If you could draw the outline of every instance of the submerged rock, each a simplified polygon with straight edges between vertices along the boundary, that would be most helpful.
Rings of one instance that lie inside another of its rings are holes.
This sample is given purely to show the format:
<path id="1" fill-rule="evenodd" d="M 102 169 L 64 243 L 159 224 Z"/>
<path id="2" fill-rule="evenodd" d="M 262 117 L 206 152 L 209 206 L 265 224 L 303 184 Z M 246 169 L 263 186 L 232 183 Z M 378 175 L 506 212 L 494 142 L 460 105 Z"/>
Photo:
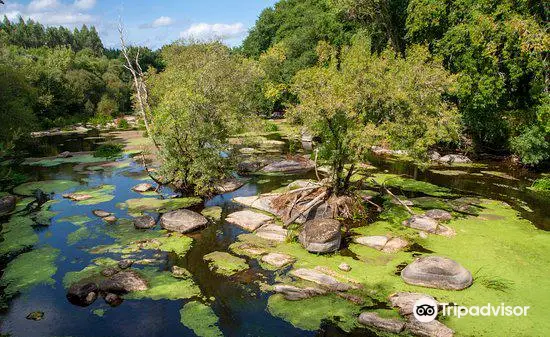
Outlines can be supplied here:
<path id="1" fill-rule="evenodd" d="M 0 216 L 10 213 L 15 210 L 16 205 L 17 201 L 16 197 L 12 195 L 8 195 L 1 198 L 0 199 Z"/>
<path id="2" fill-rule="evenodd" d="M 244 259 L 234 256 L 226 252 L 215 251 L 204 256 L 203 259 L 209 263 L 209 268 L 219 274 L 227 276 L 231 276 L 241 271 L 245 270 L 249 268 L 249 266 Z"/>
<path id="3" fill-rule="evenodd" d="M 221 207 L 217 206 L 211 206 L 213 207 L 208 207 L 201 211 L 201 214 L 207 218 L 208 218 L 214 221 L 219 221 L 221 220 L 222 212 L 223 211 Z"/>
<path id="4" fill-rule="evenodd" d="M 433 288 L 452 290 L 461 290 L 470 286 L 473 280 L 470 272 L 455 261 L 444 257 L 433 256 L 422 257 L 417 259 L 402 270 L 401 276 L 404 281 L 409 284 Z"/>
<path id="5" fill-rule="evenodd" d="M 292 301 L 301 300 L 309 298 L 320 295 L 326 295 L 327 291 L 319 288 L 313 287 L 300 288 L 291 285 L 279 284 L 274 285 L 274 291 L 283 295 L 284 299 Z"/>
<path id="6" fill-rule="evenodd" d="M 97 298 L 99 290 L 97 285 L 94 283 L 82 283 L 80 284 L 75 284 L 70 287 L 67 292 L 66 296 L 69 302 L 75 305 L 85 307 L 91 305 Z"/>
<path id="7" fill-rule="evenodd" d="M 109 306 L 114 307 L 118 306 L 123 303 L 123 298 L 116 294 L 112 293 L 107 293 L 104 298 L 105 301 Z"/>
<path id="8" fill-rule="evenodd" d="M 299 240 L 303 247 L 310 252 L 315 253 L 327 253 L 336 251 L 339 249 L 341 242 L 340 221 L 333 219 L 319 219 L 317 220 L 311 220 L 304 223 L 303 228 L 299 235 Z"/>
<path id="9" fill-rule="evenodd" d="M 96 216 L 102 218 L 108 217 L 108 216 L 112 215 L 112 213 L 101 210 L 93 210 L 92 213 Z"/>
<path id="10" fill-rule="evenodd" d="M 397 319 L 384 318 L 380 317 L 377 313 L 373 312 L 364 312 L 359 315 L 358 322 L 366 326 L 371 327 L 387 332 L 395 333 L 399 333 L 403 331 L 405 327 L 405 322 L 401 321 Z"/>
<path id="11" fill-rule="evenodd" d="M 254 234 L 264 239 L 280 242 L 284 242 L 286 239 L 289 231 L 285 229 L 281 226 L 273 223 L 268 223 L 259 228 Z"/>
<path id="12" fill-rule="evenodd" d="M 70 193 L 68 194 L 62 194 L 63 198 L 72 200 L 73 201 L 83 201 L 88 200 L 93 198 L 93 196 L 89 194 L 81 193 Z"/>
<path id="13" fill-rule="evenodd" d="M 171 269 L 171 275 L 176 278 L 181 278 L 183 279 L 188 278 L 192 276 L 190 272 L 186 269 L 185 268 L 174 265 Z"/>
<path id="14" fill-rule="evenodd" d="M 244 210 L 229 214 L 225 220 L 230 223 L 238 226 L 244 229 L 249 231 L 253 231 L 269 221 L 273 219 L 273 218 L 267 215 L 249 210 Z"/>
<path id="15" fill-rule="evenodd" d="M 133 187 L 132 186 L 132 190 L 139 193 L 142 193 L 154 190 L 155 189 L 153 185 L 148 183 L 141 183 L 137 185 Z"/>
<path id="16" fill-rule="evenodd" d="M 324 287 L 333 291 L 346 291 L 353 288 L 351 285 L 341 282 L 329 275 L 320 272 L 316 270 L 301 268 L 299 269 L 291 270 L 291 275 L 302 279 L 308 281 L 316 283 Z"/>
<path id="17" fill-rule="evenodd" d="M 295 261 L 295 258 L 289 255 L 281 253 L 270 253 L 266 255 L 264 255 L 261 259 L 262 261 L 278 268 L 279 268 L 292 263 Z"/>
<path id="18" fill-rule="evenodd" d="M 118 219 L 113 215 L 109 215 L 109 216 L 102 218 L 102 219 L 108 223 L 112 224 L 116 223 Z"/>
<path id="19" fill-rule="evenodd" d="M 41 311 L 30 312 L 26 317 L 26 319 L 30 320 L 39 321 L 43 319 L 45 314 Z"/>
<path id="20" fill-rule="evenodd" d="M 204 216 L 195 212 L 188 210 L 177 210 L 164 214 L 161 218 L 161 225 L 164 229 L 181 233 L 186 233 L 191 232 L 207 225 L 208 221 Z"/>
<path id="21" fill-rule="evenodd" d="M 295 160 L 284 160 L 275 162 L 268 165 L 261 170 L 264 172 L 271 173 L 273 172 L 288 173 L 308 171 L 314 168 L 315 166 L 314 162 L 310 160 L 305 160 L 301 161 Z"/>
<path id="22" fill-rule="evenodd" d="M 148 289 L 148 285 L 146 281 L 140 274 L 132 270 L 119 272 L 108 279 L 102 281 L 99 285 L 99 287 L 102 291 L 114 293 L 126 293 L 134 291 L 144 291 Z"/>
<path id="23" fill-rule="evenodd" d="M 142 215 L 144 216 L 135 217 L 133 220 L 134 227 L 138 229 L 148 229 L 153 228 L 156 224 L 156 222 L 154 218 L 148 215 Z"/>

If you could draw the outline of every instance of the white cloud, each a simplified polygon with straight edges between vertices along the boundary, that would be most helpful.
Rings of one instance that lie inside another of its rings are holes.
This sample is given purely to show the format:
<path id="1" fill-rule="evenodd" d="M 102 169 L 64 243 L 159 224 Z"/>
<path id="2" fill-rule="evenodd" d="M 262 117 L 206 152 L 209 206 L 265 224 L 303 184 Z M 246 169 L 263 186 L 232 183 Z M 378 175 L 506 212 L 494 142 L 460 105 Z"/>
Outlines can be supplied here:
<path id="1" fill-rule="evenodd" d="M 215 38 L 228 39 L 235 38 L 243 35 L 247 31 L 242 23 L 226 24 L 219 23 L 213 24 L 201 23 L 193 24 L 193 25 L 184 31 L 180 33 L 180 37 L 184 38 L 201 39 L 211 39 Z"/>
<path id="2" fill-rule="evenodd" d="M 174 20 L 172 18 L 164 16 L 162 16 L 153 21 L 152 26 L 152 27 L 156 28 L 158 27 L 169 26 L 173 24 L 174 22 Z"/>
<path id="3" fill-rule="evenodd" d="M 96 0 L 75 0 L 73 6 L 79 9 L 83 9 L 85 10 L 94 8 L 96 4 Z"/>
<path id="4" fill-rule="evenodd" d="M 28 6 L 28 10 L 32 12 L 36 12 L 41 11 L 54 9 L 59 7 L 60 3 L 56 0 L 34 0 L 30 2 Z"/>
<path id="5" fill-rule="evenodd" d="M 54 13 L 51 12 L 47 13 L 32 13 L 28 15 L 28 17 L 42 24 L 47 25 L 55 25 L 53 26 L 62 25 L 74 25 L 91 24 L 95 22 L 95 19 L 92 15 L 80 13 Z"/>

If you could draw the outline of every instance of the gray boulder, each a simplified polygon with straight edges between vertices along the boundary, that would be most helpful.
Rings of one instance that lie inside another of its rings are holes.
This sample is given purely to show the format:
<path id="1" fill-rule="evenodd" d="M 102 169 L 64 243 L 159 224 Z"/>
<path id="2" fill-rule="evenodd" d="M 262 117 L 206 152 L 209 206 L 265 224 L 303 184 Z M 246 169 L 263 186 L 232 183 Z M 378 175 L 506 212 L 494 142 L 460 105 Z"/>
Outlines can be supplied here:
<path id="1" fill-rule="evenodd" d="M 395 333 L 399 333 L 403 331 L 405 327 L 405 322 L 395 319 L 381 318 L 377 313 L 373 312 L 364 312 L 359 315 L 358 322 L 366 326 L 375 328 L 386 332 Z"/>
<path id="2" fill-rule="evenodd" d="M 334 219 L 318 219 L 314 220 L 311 220 L 304 223 L 303 228 L 299 235 L 299 240 L 303 247 L 310 252 L 315 253 L 325 253 L 334 252 L 339 249 L 341 242 L 341 233 L 340 228 L 341 226 L 339 221 Z"/>
<path id="3" fill-rule="evenodd" d="M 270 173 L 271 172 L 291 173 L 308 171 L 314 168 L 315 166 L 314 162 L 310 160 L 303 160 L 299 161 L 295 160 L 281 160 L 283 161 L 278 161 L 270 164 L 263 168 L 262 171 Z"/>
<path id="4" fill-rule="evenodd" d="M 439 158 L 438 161 L 444 163 L 451 164 L 455 163 L 459 164 L 468 163 L 472 163 L 472 161 L 467 157 L 463 155 L 449 154 L 451 155 L 446 155 Z"/>
<path id="5" fill-rule="evenodd" d="M 289 255 L 281 253 L 275 253 L 270 253 L 266 255 L 262 256 L 261 260 L 264 262 L 276 267 L 279 268 L 292 263 L 295 261 L 295 258 Z"/>
<path id="6" fill-rule="evenodd" d="M 282 294 L 285 299 L 292 301 L 301 300 L 309 298 L 320 295 L 323 295 L 327 293 L 325 290 L 315 287 L 311 287 L 301 288 L 289 285 L 281 284 L 276 284 L 274 287 L 274 291 L 277 293 Z"/>
<path id="7" fill-rule="evenodd" d="M 403 223 L 405 226 L 431 233 L 435 233 L 439 224 L 437 220 L 434 219 L 427 216 L 421 215 L 414 215 Z"/>
<path id="8" fill-rule="evenodd" d="M 447 212 L 448 211 L 438 209 L 434 209 L 427 211 L 425 214 L 426 216 L 435 220 L 442 221 L 449 221 L 453 218 L 452 217 L 451 213 Z"/>
<path id="9" fill-rule="evenodd" d="M 103 281 L 99 285 L 100 289 L 105 292 L 118 294 L 122 293 L 122 294 L 134 291 L 144 291 L 148 289 L 148 285 L 146 281 L 140 274 L 135 271 L 131 270 L 122 271 Z"/>
<path id="10" fill-rule="evenodd" d="M 234 191 L 238 189 L 244 185 L 244 182 L 238 179 L 234 178 L 229 178 L 223 180 L 216 184 L 215 188 L 218 193 L 228 193 Z"/>
<path id="11" fill-rule="evenodd" d="M 405 330 L 411 332 L 414 336 L 423 337 L 454 337 L 454 331 L 442 323 L 436 320 L 428 323 L 418 322 L 414 317 L 410 317 L 409 321 L 405 325 Z"/>
<path id="12" fill-rule="evenodd" d="M 148 215 L 142 215 L 144 216 L 135 217 L 133 220 L 134 227 L 138 229 L 148 229 L 153 228 L 156 224 L 156 222 L 154 218 Z"/>
<path id="13" fill-rule="evenodd" d="M 8 195 L 1 198 L 0 199 L 0 216 L 10 213 L 15 210 L 17 200 L 15 196 L 11 195 Z"/>
<path id="14" fill-rule="evenodd" d="M 177 232 L 184 233 L 192 232 L 193 231 L 206 226 L 209 221 L 203 216 L 195 212 L 188 210 L 177 210 L 164 214 L 161 218 L 161 225 L 164 229 Z"/>
<path id="15" fill-rule="evenodd" d="M 403 316 L 412 315 L 414 307 L 415 302 L 423 298 L 427 298 L 437 302 L 432 296 L 426 294 L 409 292 L 399 292 L 389 296 L 388 300 L 392 307 L 398 308 L 399 313 Z"/>
<path id="16" fill-rule="evenodd" d="M 273 219 L 273 218 L 267 215 L 249 210 L 244 210 L 229 214 L 225 220 L 230 223 L 238 226 L 246 230 L 251 231 L 255 230 L 269 221 Z"/>
<path id="17" fill-rule="evenodd" d="M 79 283 L 71 286 L 68 290 L 66 296 L 69 302 L 75 305 L 85 307 L 91 305 L 97 298 L 99 290 L 95 283 Z"/>
<path id="18" fill-rule="evenodd" d="M 129 259 L 125 259 L 123 260 L 119 260 L 117 264 L 120 269 L 127 269 L 132 266 L 132 265 L 134 261 Z"/>
<path id="19" fill-rule="evenodd" d="M 331 276 L 316 270 L 301 268 L 299 269 L 291 270 L 291 275 L 302 279 L 308 281 L 318 284 L 330 290 L 335 291 L 345 291 L 349 290 L 353 288 L 350 284 L 343 283 Z"/>
<path id="20" fill-rule="evenodd" d="M 112 213 L 101 210 L 93 210 L 92 213 L 96 216 L 102 218 L 108 217 L 108 216 L 112 215 Z"/>
<path id="21" fill-rule="evenodd" d="M 471 273 L 457 262 L 448 258 L 436 256 L 429 256 L 419 258 L 404 268 L 401 273 L 402 279 L 408 284 L 440 289 L 453 290 L 461 290 L 470 286 L 473 281 Z"/>
<path id="22" fill-rule="evenodd" d="M 254 234 L 264 239 L 273 241 L 282 242 L 286 240 L 289 231 L 285 229 L 281 226 L 273 223 L 267 223 L 256 230 Z"/>
<path id="23" fill-rule="evenodd" d="M 148 183 L 140 183 L 132 188 L 133 191 L 140 193 L 142 193 L 154 190 L 154 186 Z"/>

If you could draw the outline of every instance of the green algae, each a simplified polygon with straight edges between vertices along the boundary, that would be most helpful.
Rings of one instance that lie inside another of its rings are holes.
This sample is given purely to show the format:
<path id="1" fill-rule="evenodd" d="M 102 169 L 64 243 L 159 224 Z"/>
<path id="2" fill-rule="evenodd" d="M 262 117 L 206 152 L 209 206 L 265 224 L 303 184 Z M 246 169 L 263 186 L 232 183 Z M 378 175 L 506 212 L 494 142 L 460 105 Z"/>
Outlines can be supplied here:
<path id="1" fill-rule="evenodd" d="M 424 209 L 437 209 L 448 210 L 446 211 L 452 210 L 452 208 L 447 202 L 445 199 L 443 199 L 432 197 L 419 197 L 417 198 L 413 198 L 409 199 L 409 201 L 413 202 L 413 206 L 421 208 Z"/>
<path id="2" fill-rule="evenodd" d="M 517 181 L 520 180 L 506 173 L 497 171 L 481 171 L 481 173 L 492 176 L 499 177 L 504 179 Z"/>
<path id="3" fill-rule="evenodd" d="M 203 259 L 208 262 L 210 269 L 221 275 L 230 276 L 249 268 L 249 266 L 244 259 L 234 256 L 226 252 L 215 251 L 206 255 L 204 255 Z"/>
<path id="4" fill-rule="evenodd" d="M 10 255 L 15 254 L 35 245 L 38 241 L 38 237 L 33 228 L 34 223 L 32 219 L 28 217 L 13 216 L 9 221 L 9 222 L 2 225 L 2 230 L 0 234 L 3 240 L 0 244 L 0 256 L 5 255 Z"/>
<path id="5" fill-rule="evenodd" d="M 190 249 L 193 242 L 193 239 L 187 236 L 179 234 L 173 233 L 167 237 L 162 237 L 155 239 L 161 244 L 154 248 L 156 248 L 162 251 L 167 252 L 172 252 L 180 256 L 184 256 Z M 148 248 L 147 244 L 145 244 L 144 249 Z"/>
<path id="6" fill-rule="evenodd" d="M 298 301 L 287 301 L 281 294 L 276 294 L 269 297 L 268 302 L 268 310 L 272 315 L 287 321 L 296 327 L 304 330 L 315 331 L 319 329 L 323 321 L 327 320 L 337 325 L 343 330 L 348 332 L 357 326 L 356 321 L 358 316 L 361 311 L 361 307 L 334 295 L 319 296 Z"/>
<path id="7" fill-rule="evenodd" d="M 85 200 L 74 202 L 78 205 L 95 205 L 103 203 L 108 202 L 114 199 L 113 193 L 115 189 L 115 185 L 103 185 L 89 189 L 79 191 L 74 194 L 83 195 L 88 195 L 92 197 Z"/>
<path id="8" fill-rule="evenodd" d="M 213 311 L 210 306 L 194 301 L 185 304 L 180 311 L 181 323 L 193 331 L 198 337 L 222 337 L 223 335 L 218 326 L 218 318 Z"/>
<path id="9" fill-rule="evenodd" d="M 85 281 L 93 282 L 97 282 L 105 278 L 101 275 L 101 271 L 106 267 L 113 267 L 117 265 L 117 261 L 109 258 L 101 258 L 93 260 L 93 263 L 87 266 L 81 270 L 77 271 L 68 272 L 64 275 L 62 283 L 65 288 L 69 288 L 73 284 Z"/>
<path id="10" fill-rule="evenodd" d="M 71 157 L 65 158 L 58 158 L 54 157 L 50 158 L 45 158 L 38 160 L 27 160 L 22 164 L 31 166 L 52 167 L 58 166 L 64 164 L 91 164 L 99 162 L 103 162 L 108 160 L 108 158 L 95 157 L 91 154 L 79 154 Z"/>
<path id="11" fill-rule="evenodd" d="M 139 214 L 143 212 L 151 211 L 161 213 L 189 207 L 203 203 L 201 198 L 195 197 L 188 197 L 186 198 L 156 199 L 157 198 L 142 198 L 130 199 L 123 203 L 117 205 L 118 208 L 123 209 L 127 209 L 130 214 Z"/>
<path id="12" fill-rule="evenodd" d="M 405 191 L 414 192 L 419 192 L 427 195 L 434 196 L 454 196 L 455 194 L 451 193 L 450 189 L 443 187 L 438 186 L 427 182 L 402 177 L 398 175 L 392 174 L 376 173 L 371 177 L 379 184 L 383 184 L 388 187 L 398 188 Z"/>
<path id="13" fill-rule="evenodd" d="M 126 295 L 125 298 L 132 299 L 139 299 L 148 298 L 154 300 L 160 300 L 164 299 L 171 300 L 186 299 L 200 296 L 200 290 L 191 278 L 174 278 L 171 273 L 165 271 L 161 272 L 154 268 L 145 268 L 138 272 L 144 277 L 149 285 L 149 289 L 144 291 L 137 291 Z"/>
<path id="14" fill-rule="evenodd" d="M 94 237 L 94 236 L 90 230 L 86 227 L 82 227 L 71 233 L 67 235 L 67 244 L 69 245 L 73 245 L 81 241 Z"/>
<path id="15" fill-rule="evenodd" d="M 59 193 L 80 186 L 77 182 L 66 180 L 48 180 L 44 181 L 30 182 L 22 184 L 14 188 L 14 193 L 24 196 L 30 196 L 34 195 L 34 191 L 38 189 L 48 194 L 53 193 Z"/>
<path id="16" fill-rule="evenodd" d="M 222 212 L 222 208 L 218 206 L 214 206 L 206 208 L 200 213 L 204 216 L 214 221 L 219 221 L 221 220 Z"/>
<path id="17" fill-rule="evenodd" d="M 95 315 L 99 317 L 104 317 L 106 310 L 104 309 L 97 308 L 99 309 L 95 309 L 91 312 Z"/>
<path id="18" fill-rule="evenodd" d="M 49 226 L 51 223 L 51 219 L 56 216 L 59 212 L 52 211 L 50 210 L 51 206 L 59 202 L 59 200 L 50 200 L 43 204 L 40 211 L 39 211 L 32 216 L 36 224 L 44 226 Z"/>
<path id="19" fill-rule="evenodd" d="M 450 176 L 454 176 L 467 175 L 468 173 L 468 172 L 460 170 L 439 170 L 431 169 L 430 172 L 441 175 Z"/>
<path id="20" fill-rule="evenodd" d="M 20 255 L 9 263 L 6 267 L 0 283 L 0 287 L 5 287 L 4 292 L 8 298 L 12 297 L 16 294 L 29 290 L 33 287 L 40 284 L 53 285 L 55 282 L 52 276 L 56 273 L 57 269 L 55 265 L 55 261 L 60 251 L 51 247 L 44 247 Z"/>
<path id="21" fill-rule="evenodd" d="M 84 215 L 74 215 L 72 216 L 64 217 L 57 220 L 58 223 L 65 222 L 71 223 L 77 226 L 81 226 L 86 224 L 87 223 L 92 221 L 93 220 L 89 217 Z"/>

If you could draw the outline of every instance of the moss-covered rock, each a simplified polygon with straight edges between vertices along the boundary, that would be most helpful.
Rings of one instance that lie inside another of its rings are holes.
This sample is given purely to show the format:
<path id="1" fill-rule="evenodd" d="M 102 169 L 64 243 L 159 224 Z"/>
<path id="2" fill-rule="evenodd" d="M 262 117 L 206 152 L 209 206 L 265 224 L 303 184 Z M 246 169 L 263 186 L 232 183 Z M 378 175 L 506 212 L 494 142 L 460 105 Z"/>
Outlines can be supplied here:
<path id="1" fill-rule="evenodd" d="M 155 300 L 165 299 L 170 300 L 185 299 L 200 296 L 200 290 L 191 278 L 174 278 L 170 272 L 160 271 L 154 268 L 147 268 L 140 270 L 140 274 L 146 279 L 149 286 L 149 290 L 133 292 L 125 296 L 125 298 L 132 299 L 136 299 L 149 298 Z"/>
<path id="2" fill-rule="evenodd" d="M 229 276 L 236 274 L 238 272 L 245 270 L 249 268 L 249 266 L 244 259 L 234 256 L 228 253 L 224 252 L 215 251 L 204 256 L 203 259 L 209 263 L 209 268 L 217 273 L 222 275 Z"/>
<path id="3" fill-rule="evenodd" d="M 180 312 L 182 324 L 191 329 L 197 336 L 204 337 L 222 337 L 223 335 L 217 325 L 218 323 L 218 318 L 209 306 L 196 301 L 192 301 L 184 305 Z"/>
<path id="4" fill-rule="evenodd" d="M 108 202 L 114 199 L 114 195 L 115 187 L 114 185 L 102 185 L 100 186 L 85 190 L 82 190 L 75 193 L 72 195 L 85 195 L 90 197 L 80 201 L 76 201 L 76 205 L 95 205 L 103 203 Z"/>
<path id="5" fill-rule="evenodd" d="M 175 198 L 167 199 L 145 198 L 130 199 L 123 203 L 116 205 L 121 209 L 126 209 L 130 214 L 134 215 L 149 211 L 163 213 L 175 210 L 189 207 L 200 204 L 202 203 L 202 199 L 195 197 L 189 197 L 187 198 Z"/>
<path id="6" fill-rule="evenodd" d="M 201 211 L 201 214 L 207 218 L 208 218 L 214 221 L 220 221 L 221 219 L 222 212 L 222 208 L 218 206 L 211 206 L 213 207 L 208 207 Z"/>

